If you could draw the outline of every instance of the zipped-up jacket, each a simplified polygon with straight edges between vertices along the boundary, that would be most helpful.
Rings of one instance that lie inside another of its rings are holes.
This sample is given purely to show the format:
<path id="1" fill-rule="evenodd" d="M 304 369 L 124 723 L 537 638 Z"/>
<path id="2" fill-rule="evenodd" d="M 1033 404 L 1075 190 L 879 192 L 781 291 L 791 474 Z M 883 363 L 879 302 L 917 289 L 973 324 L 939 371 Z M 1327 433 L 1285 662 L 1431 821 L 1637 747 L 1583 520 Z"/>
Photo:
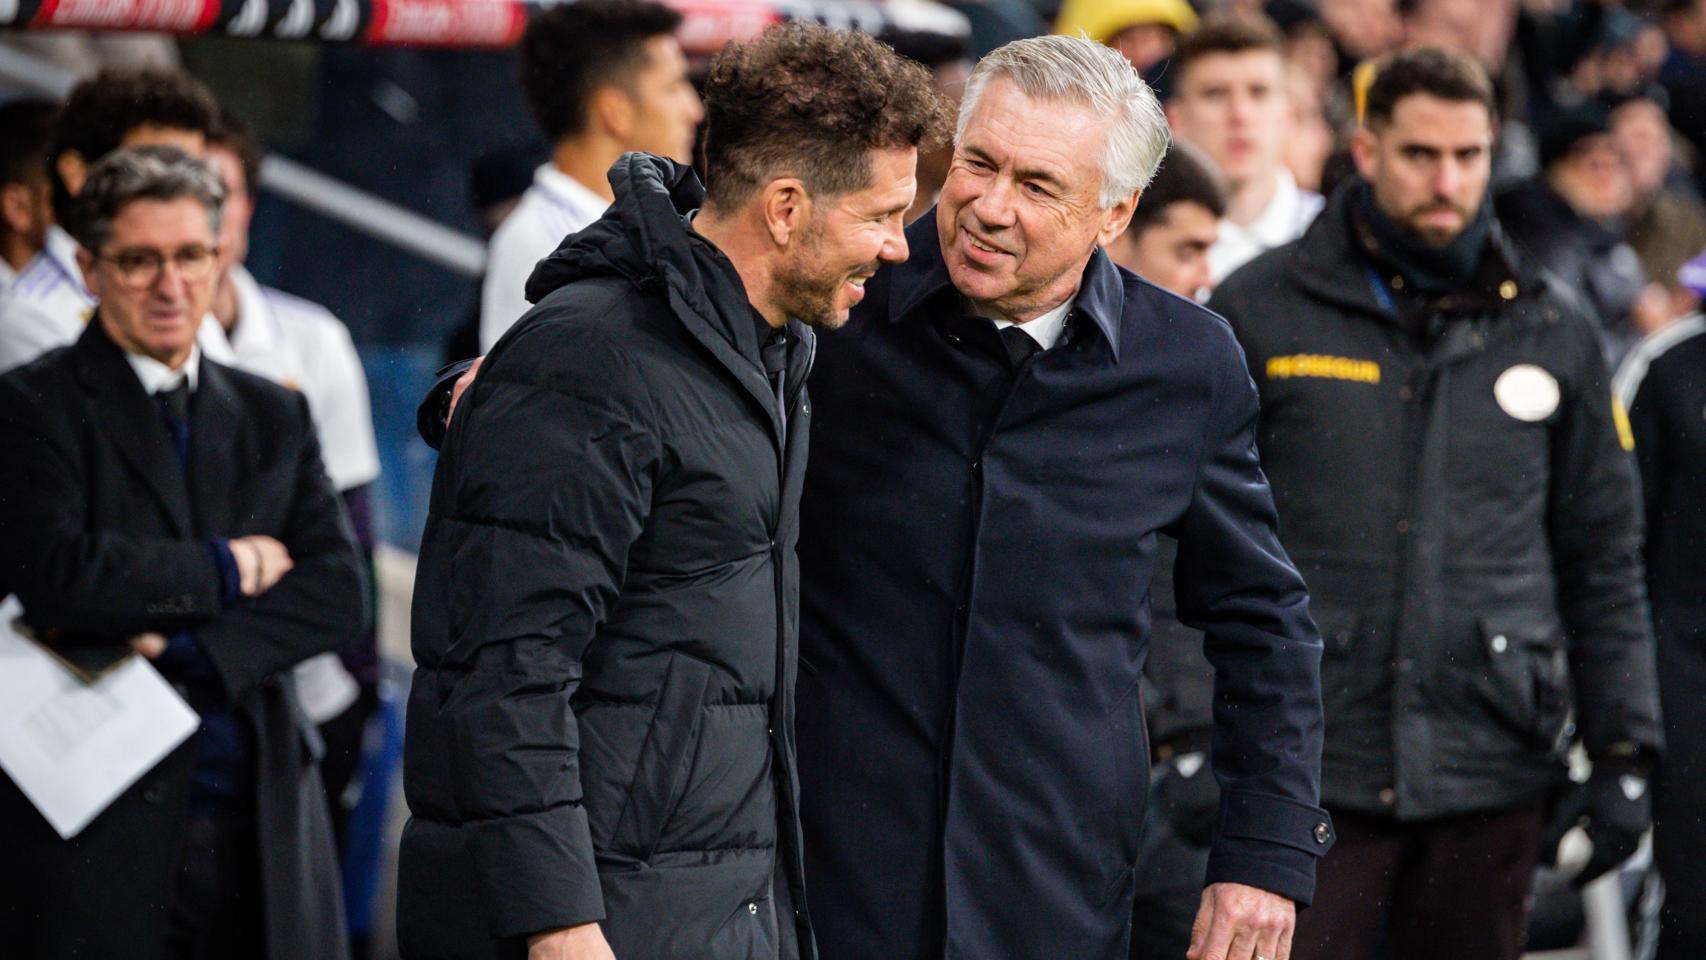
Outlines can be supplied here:
<path id="1" fill-rule="evenodd" d="M 802 891 L 791 700 L 796 662 L 798 572 L 794 551 L 810 409 L 803 389 L 815 342 L 810 331 L 793 322 L 780 396 L 760 361 L 757 322 L 733 265 L 688 225 L 704 194 L 689 169 L 644 154 L 626 154 L 611 171 L 614 207 L 535 268 L 527 291 L 536 304 L 494 347 L 449 428 L 436 474 L 415 592 L 412 647 L 418 666 L 409 702 L 404 784 L 411 815 L 402 843 L 399 918 L 402 948 L 408 957 L 522 957 L 528 934 L 598 920 L 618 958 L 742 960 L 815 956 Z"/>
<path id="2" fill-rule="evenodd" d="M 1261 395 L 1260 452 L 1278 504 L 1280 536 L 1304 576 L 1325 644 L 1322 678 L 1326 731 L 1321 794 L 1327 807 L 1415 821 L 1536 801 L 1555 783 L 1564 749 L 1578 735 L 1596 762 L 1649 761 L 1660 746 L 1652 647 L 1640 558 L 1641 532 L 1626 423 L 1613 401 L 1594 326 L 1553 278 L 1526 267 L 1495 230 L 1477 279 L 1460 293 L 1429 301 L 1408 295 L 1401 275 L 1381 267 L 1356 223 L 1348 185 L 1300 240 L 1260 257 L 1220 286 L 1209 305 L 1232 322 Z"/>

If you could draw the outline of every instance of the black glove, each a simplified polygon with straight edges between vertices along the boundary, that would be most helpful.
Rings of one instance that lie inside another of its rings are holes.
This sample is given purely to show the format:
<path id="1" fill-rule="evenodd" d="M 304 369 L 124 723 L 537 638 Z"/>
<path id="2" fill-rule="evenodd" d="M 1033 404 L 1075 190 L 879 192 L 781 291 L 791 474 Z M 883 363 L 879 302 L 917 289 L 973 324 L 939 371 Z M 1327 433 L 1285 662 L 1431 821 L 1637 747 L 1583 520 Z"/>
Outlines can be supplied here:
<path id="1" fill-rule="evenodd" d="M 1173 755 L 1163 762 L 1157 799 L 1162 813 L 1180 838 L 1194 847 L 1205 848 L 1211 845 L 1219 811 L 1220 794 L 1218 784 L 1211 771 L 1206 748 Z"/>
<path id="2" fill-rule="evenodd" d="M 1551 822 L 1543 838 L 1543 852 L 1555 864 L 1558 860 L 1558 848 L 1565 835 L 1574 827 L 1581 826 L 1592 845 L 1592 852 L 1585 865 L 1571 880 L 1579 888 L 1615 868 L 1635 853 L 1642 836 L 1651 824 L 1651 802 L 1646 773 L 1642 769 L 1619 765 L 1601 765 L 1596 768 L 1587 781 L 1569 786 L 1557 802 Z"/>

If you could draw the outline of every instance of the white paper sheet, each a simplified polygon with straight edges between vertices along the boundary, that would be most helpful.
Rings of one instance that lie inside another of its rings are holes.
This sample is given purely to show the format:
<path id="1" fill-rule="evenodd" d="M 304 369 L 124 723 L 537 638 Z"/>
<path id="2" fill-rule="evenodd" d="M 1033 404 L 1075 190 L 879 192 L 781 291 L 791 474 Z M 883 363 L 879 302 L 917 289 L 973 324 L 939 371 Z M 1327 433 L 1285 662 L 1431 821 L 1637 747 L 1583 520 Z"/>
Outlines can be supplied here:
<path id="1" fill-rule="evenodd" d="M 22 611 L 15 597 L 0 602 L 0 766 L 64 839 L 75 836 L 120 794 L 192 734 L 199 727 L 199 717 L 147 661 L 134 655 L 88 684 L 79 679 L 49 653 L 21 634 L 15 624 Z"/>

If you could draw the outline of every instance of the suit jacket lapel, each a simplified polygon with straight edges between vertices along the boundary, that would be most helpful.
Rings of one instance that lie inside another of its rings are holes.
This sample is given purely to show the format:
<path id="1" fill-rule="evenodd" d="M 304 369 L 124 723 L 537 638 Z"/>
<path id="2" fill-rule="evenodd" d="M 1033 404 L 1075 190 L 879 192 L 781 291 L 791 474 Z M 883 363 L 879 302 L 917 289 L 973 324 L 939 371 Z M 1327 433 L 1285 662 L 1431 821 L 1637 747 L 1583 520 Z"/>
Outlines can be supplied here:
<path id="1" fill-rule="evenodd" d="M 198 386 L 192 397 L 190 408 L 191 431 L 190 480 L 191 502 L 197 530 L 203 534 L 223 536 L 232 533 L 231 487 L 243 480 L 245 472 L 237 462 L 234 440 L 239 419 L 237 395 L 230 384 L 227 370 L 202 356 Z"/>
<path id="2" fill-rule="evenodd" d="M 190 537 L 195 534 L 185 479 L 155 403 L 146 393 L 118 347 L 108 338 L 97 314 L 72 349 L 77 359 L 79 376 L 100 418 L 100 433 L 114 445 L 158 501 L 178 536 Z"/>

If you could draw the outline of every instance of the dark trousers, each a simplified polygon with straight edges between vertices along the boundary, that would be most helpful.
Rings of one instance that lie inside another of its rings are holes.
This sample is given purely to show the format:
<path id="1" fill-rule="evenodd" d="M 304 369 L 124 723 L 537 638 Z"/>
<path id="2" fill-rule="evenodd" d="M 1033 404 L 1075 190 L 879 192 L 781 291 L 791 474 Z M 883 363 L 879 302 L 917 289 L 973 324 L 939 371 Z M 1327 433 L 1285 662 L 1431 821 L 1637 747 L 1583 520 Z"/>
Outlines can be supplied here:
<path id="1" fill-rule="evenodd" d="M 233 814 L 221 816 L 192 815 L 185 823 L 183 849 L 172 900 L 168 932 L 168 955 L 179 960 L 223 960 L 266 957 L 258 842 L 252 817 Z"/>
<path id="2" fill-rule="evenodd" d="M 1537 861 L 1545 807 L 1539 802 L 1523 808 L 1409 824 L 1332 810 L 1339 838 L 1333 850 L 1319 862 L 1314 905 L 1299 913 L 1292 960 L 1367 960 L 1388 923 L 1394 960 L 1435 960 L 1448 957 L 1481 960 L 1517 960 L 1524 937 L 1527 899 Z"/>
<path id="3" fill-rule="evenodd" d="M 1666 726 L 1666 752 L 1654 783 L 1654 856 L 1666 886 L 1658 960 L 1698 960 L 1706 957 L 1706 725 L 1702 721 L 1702 704 L 1706 704 L 1706 652 L 1701 651 L 1699 634 L 1691 635 L 1661 618 L 1658 627 L 1658 654 L 1661 707 Z"/>

